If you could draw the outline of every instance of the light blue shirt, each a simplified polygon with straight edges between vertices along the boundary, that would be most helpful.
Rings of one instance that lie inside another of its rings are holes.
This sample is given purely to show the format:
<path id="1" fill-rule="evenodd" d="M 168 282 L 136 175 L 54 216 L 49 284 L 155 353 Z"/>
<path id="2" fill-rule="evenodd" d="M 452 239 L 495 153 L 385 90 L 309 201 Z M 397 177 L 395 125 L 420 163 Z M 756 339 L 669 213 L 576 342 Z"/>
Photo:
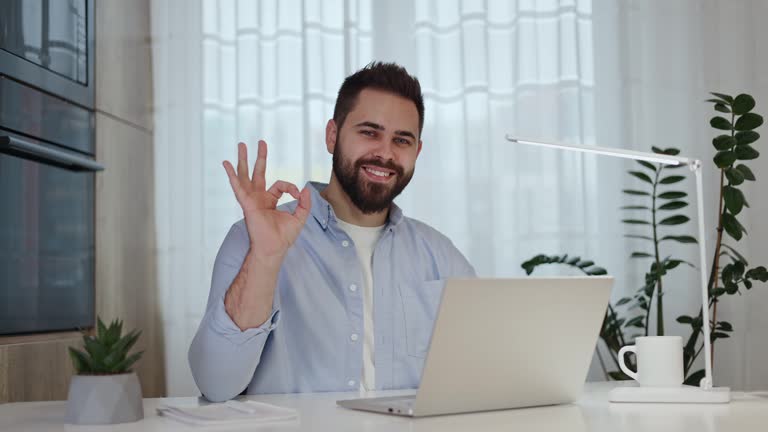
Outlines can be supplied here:
<path id="1" fill-rule="evenodd" d="M 247 389 L 247 394 L 337 391 L 350 391 L 359 389 L 363 363 L 363 272 L 352 240 L 338 225 L 332 206 L 318 193 L 327 185 L 309 182 L 312 203 L 311 214 L 296 241 L 288 251 L 279 273 L 271 318 L 260 327 L 241 331 L 225 311 L 223 297 L 239 271 L 249 248 L 249 237 L 243 219 L 234 224 L 224 240 L 215 261 L 206 312 L 189 350 L 190 367 L 198 387 L 206 398 L 215 401 L 227 400 Z M 475 270 L 448 238 L 424 223 L 403 216 L 402 212 L 394 203 L 390 210 L 388 221 L 374 249 L 373 264 L 375 382 L 377 389 L 417 388 L 445 278 L 475 276 Z M 280 206 L 279 210 L 292 212 L 297 205 L 295 201 Z"/>

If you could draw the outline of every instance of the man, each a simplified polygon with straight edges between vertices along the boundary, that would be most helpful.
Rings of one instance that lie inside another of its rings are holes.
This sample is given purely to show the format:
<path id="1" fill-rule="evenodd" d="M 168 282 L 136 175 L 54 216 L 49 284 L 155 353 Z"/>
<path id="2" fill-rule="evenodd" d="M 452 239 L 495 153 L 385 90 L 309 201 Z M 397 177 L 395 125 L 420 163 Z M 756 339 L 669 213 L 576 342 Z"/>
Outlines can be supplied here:
<path id="1" fill-rule="evenodd" d="M 190 367 L 203 396 L 214 401 L 228 400 L 246 390 L 249 394 L 417 388 L 445 278 L 474 276 L 474 269 L 446 237 L 423 223 L 404 216 L 393 200 L 410 182 L 422 146 L 421 135 L 424 119 L 423 98 L 418 80 L 397 64 L 373 63 L 347 78 L 340 88 L 333 116 L 327 123 L 325 140 L 328 152 L 334 156 L 330 184 L 309 183 L 300 191 L 295 185 L 279 180 L 267 190 L 265 182 L 267 144 L 260 140 L 253 175 L 249 178 L 246 145 L 239 143 L 237 170 L 228 161 L 223 164 L 245 217 L 231 227 L 216 258 L 206 312 L 189 351 Z M 287 192 L 296 200 L 276 208 L 279 198 Z"/>

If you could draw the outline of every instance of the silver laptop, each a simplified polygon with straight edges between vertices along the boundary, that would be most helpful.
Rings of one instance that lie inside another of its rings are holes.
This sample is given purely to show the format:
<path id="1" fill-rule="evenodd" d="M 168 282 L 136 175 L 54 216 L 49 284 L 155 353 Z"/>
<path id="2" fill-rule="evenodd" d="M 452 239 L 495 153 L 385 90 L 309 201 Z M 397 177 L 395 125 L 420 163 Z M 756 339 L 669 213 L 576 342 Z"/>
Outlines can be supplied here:
<path id="1" fill-rule="evenodd" d="M 502 279 L 448 279 L 445 285 L 419 387 L 415 395 L 379 398 L 369 398 L 337 401 L 338 405 L 347 408 L 415 417 L 569 403 L 574 401 L 580 396 L 608 303 L 613 280 L 609 275 L 588 277 L 561 277 Z"/>

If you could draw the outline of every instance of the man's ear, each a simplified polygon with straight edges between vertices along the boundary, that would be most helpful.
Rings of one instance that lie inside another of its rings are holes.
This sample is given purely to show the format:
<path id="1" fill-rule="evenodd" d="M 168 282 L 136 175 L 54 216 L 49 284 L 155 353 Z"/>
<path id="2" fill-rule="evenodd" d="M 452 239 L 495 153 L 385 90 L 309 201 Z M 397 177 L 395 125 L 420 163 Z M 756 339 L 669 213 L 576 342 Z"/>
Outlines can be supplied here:
<path id="1" fill-rule="evenodd" d="M 417 157 L 418 157 L 422 149 L 422 140 L 419 140 L 417 151 Z"/>
<path id="2" fill-rule="evenodd" d="M 326 128 L 326 133 L 325 137 L 327 150 L 330 154 L 334 153 L 337 140 L 338 129 L 334 120 L 330 119 L 327 123 Z"/>

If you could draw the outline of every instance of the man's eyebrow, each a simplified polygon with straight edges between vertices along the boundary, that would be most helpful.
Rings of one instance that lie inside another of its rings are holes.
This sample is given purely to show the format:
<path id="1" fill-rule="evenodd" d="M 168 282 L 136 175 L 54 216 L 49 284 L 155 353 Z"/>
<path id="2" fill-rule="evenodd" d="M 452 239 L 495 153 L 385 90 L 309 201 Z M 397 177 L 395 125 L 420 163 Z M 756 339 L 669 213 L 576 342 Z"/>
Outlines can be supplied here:
<path id="1" fill-rule="evenodd" d="M 385 130 L 385 127 L 379 124 L 372 122 L 368 121 L 364 121 L 355 125 L 355 127 L 369 127 L 381 131 Z M 396 135 L 409 137 L 415 140 L 416 139 L 415 134 L 409 131 L 405 130 L 397 130 L 393 133 Z"/>
<path id="2" fill-rule="evenodd" d="M 396 132 L 395 130 L 395 135 L 404 136 L 409 137 L 415 140 L 416 140 L 416 138 L 414 134 L 412 132 L 403 130 L 397 130 Z"/>
<path id="3" fill-rule="evenodd" d="M 381 125 L 373 122 L 368 121 L 364 121 L 355 125 L 355 127 L 369 127 L 378 130 L 385 130 L 384 126 Z"/>

